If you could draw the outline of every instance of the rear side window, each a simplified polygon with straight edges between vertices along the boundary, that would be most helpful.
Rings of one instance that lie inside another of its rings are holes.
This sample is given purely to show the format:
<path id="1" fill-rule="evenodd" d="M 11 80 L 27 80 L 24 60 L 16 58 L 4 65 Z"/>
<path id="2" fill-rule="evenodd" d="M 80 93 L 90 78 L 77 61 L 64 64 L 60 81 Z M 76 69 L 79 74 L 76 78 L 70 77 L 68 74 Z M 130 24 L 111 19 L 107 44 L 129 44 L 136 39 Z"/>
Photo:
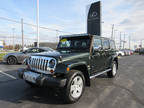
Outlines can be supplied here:
<path id="1" fill-rule="evenodd" d="M 95 49 L 98 49 L 102 47 L 101 40 L 102 39 L 94 39 L 94 45 L 93 45 Z"/>
<path id="2" fill-rule="evenodd" d="M 112 40 L 110 40 L 110 48 L 112 49 L 116 49 L 115 42 Z"/>
<path id="3" fill-rule="evenodd" d="M 46 50 L 40 49 L 39 48 L 39 52 L 44 52 Z"/>
<path id="4" fill-rule="evenodd" d="M 109 40 L 107 39 L 103 39 L 102 42 L 103 45 L 103 49 L 109 49 L 110 47 Z"/>

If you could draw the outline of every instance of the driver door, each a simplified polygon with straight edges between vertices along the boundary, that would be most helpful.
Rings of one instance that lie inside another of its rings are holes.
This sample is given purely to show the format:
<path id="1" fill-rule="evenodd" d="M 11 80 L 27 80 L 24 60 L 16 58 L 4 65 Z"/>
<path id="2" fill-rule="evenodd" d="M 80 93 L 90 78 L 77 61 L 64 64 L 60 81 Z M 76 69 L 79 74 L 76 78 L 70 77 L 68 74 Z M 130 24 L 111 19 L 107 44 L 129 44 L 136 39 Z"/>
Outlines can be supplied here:
<path id="1" fill-rule="evenodd" d="M 101 56 L 102 58 L 102 40 L 100 38 L 96 38 L 95 40 L 94 38 L 93 47 L 93 53 L 91 59 L 92 57 L 91 62 L 92 74 L 97 73 L 102 70 L 102 64 L 103 64 L 102 60 Z"/>

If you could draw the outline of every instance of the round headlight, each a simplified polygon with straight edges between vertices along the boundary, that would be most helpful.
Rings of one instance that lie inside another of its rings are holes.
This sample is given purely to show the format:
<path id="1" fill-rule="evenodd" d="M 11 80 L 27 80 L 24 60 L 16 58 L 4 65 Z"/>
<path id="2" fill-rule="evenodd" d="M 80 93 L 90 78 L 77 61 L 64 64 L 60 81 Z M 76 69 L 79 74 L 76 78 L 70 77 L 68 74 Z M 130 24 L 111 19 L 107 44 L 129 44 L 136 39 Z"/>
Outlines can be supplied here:
<path id="1" fill-rule="evenodd" d="M 49 63 L 49 67 L 51 68 L 55 68 L 54 67 L 56 63 L 54 59 L 51 59 Z"/>

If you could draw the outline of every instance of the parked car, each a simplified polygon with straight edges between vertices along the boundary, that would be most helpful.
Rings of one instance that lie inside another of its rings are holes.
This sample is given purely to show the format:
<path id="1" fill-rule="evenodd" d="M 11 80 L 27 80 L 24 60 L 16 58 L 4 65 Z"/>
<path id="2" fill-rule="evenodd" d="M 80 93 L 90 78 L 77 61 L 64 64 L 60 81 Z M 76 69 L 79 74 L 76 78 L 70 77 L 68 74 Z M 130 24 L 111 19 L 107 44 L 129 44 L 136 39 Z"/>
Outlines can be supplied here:
<path id="1" fill-rule="evenodd" d="M 125 53 L 123 51 L 119 50 L 115 52 L 118 54 L 116 55 L 121 56 L 125 56 Z"/>
<path id="2" fill-rule="evenodd" d="M 115 44 L 114 41 L 107 38 L 102 37 L 94 35 L 84 34 L 80 34 L 78 35 L 60 36 L 60 41 L 57 47 L 57 51 L 56 52 L 52 52 L 37 54 L 33 55 L 26 60 L 27 68 L 21 69 L 19 69 L 18 74 L 20 78 L 25 80 L 30 86 L 41 86 L 48 87 L 61 88 L 62 91 L 61 91 L 64 97 L 62 98 L 68 103 L 72 103 L 78 101 L 82 95 L 84 91 L 85 86 L 89 86 L 91 85 L 90 80 L 95 77 L 100 75 L 106 73 L 109 78 L 115 77 L 117 73 L 118 65 L 118 59 L 115 48 Z"/>
<path id="3" fill-rule="evenodd" d="M 136 48 L 138 49 L 135 49 L 135 53 L 139 53 L 140 48 Z"/>
<path id="4" fill-rule="evenodd" d="M 134 51 L 132 50 L 130 50 L 130 54 L 133 55 L 134 53 Z"/>
<path id="5" fill-rule="evenodd" d="M 10 65 L 13 65 L 19 63 L 23 63 L 24 59 L 29 57 L 33 54 L 38 53 L 50 51 L 52 51 L 54 50 L 48 47 L 42 47 L 40 48 L 30 48 L 26 50 L 19 52 L 9 53 L 3 57 L 3 61 Z"/>
<path id="6" fill-rule="evenodd" d="M 144 54 L 144 48 L 141 48 L 139 51 L 139 55 L 140 55 Z"/>
<path id="7" fill-rule="evenodd" d="M 126 49 L 124 49 L 120 50 L 123 51 L 125 55 L 126 56 L 130 56 L 131 54 L 130 50 Z"/>

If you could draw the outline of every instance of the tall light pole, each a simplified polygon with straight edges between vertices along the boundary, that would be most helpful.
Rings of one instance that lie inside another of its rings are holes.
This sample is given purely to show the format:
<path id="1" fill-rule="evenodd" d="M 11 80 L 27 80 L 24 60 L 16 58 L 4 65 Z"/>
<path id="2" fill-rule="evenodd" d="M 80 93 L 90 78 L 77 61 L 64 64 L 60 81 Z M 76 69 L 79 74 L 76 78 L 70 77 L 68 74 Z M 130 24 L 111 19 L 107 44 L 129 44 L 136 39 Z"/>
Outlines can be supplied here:
<path id="1" fill-rule="evenodd" d="M 14 46 L 14 36 L 15 28 L 12 28 L 13 36 L 13 51 L 15 47 Z"/>
<path id="2" fill-rule="evenodd" d="M 114 24 L 112 24 L 112 28 L 111 39 L 113 39 L 114 29 Z"/>
<path id="3" fill-rule="evenodd" d="M 120 44 L 119 48 L 121 51 L 121 31 L 120 34 Z"/>
<path id="4" fill-rule="evenodd" d="M 37 0 L 37 47 L 39 47 L 39 0 Z"/>
<path id="5" fill-rule="evenodd" d="M 116 41 L 116 31 L 117 31 L 119 30 L 114 30 L 114 41 Z"/>
<path id="6" fill-rule="evenodd" d="M 23 25 L 23 19 L 21 19 L 21 27 L 22 39 L 22 52 L 24 49 L 24 38 Z"/>

